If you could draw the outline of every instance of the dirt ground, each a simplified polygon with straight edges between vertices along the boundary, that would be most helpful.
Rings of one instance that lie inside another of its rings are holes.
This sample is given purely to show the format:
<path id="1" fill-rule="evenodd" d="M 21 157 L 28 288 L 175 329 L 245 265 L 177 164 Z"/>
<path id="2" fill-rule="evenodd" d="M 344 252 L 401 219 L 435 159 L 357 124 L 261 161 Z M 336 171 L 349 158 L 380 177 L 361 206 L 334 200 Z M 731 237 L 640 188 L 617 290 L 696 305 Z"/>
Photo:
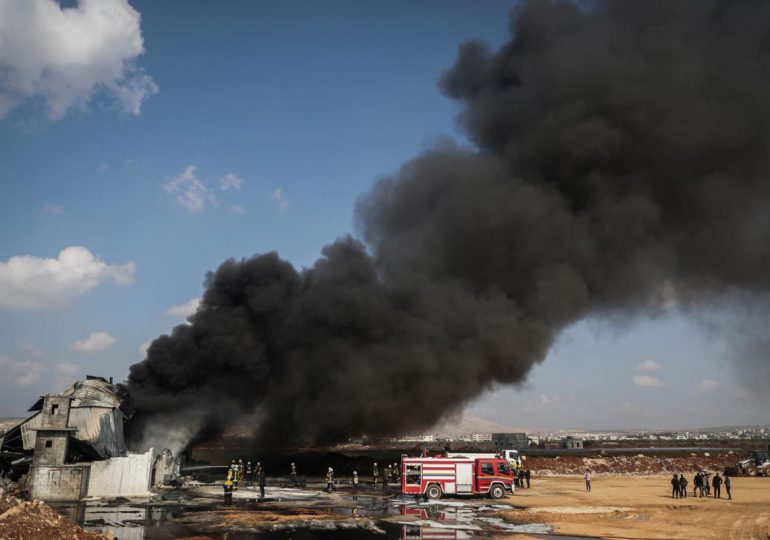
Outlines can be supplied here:
<path id="1" fill-rule="evenodd" d="M 671 495 L 670 476 L 629 477 L 625 476 L 597 476 L 592 481 L 592 492 L 586 493 L 583 477 L 555 477 L 534 479 L 531 489 L 521 489 L 505 501 L 527 509 L 524 514 L 520 511 L 503 512 L 499 515 L 509 521 L 519 523 L 525 520 L 540 521 L 552 526 L 557 534 L 581 536 L 593 536 L 610 539 L 715 539 L 770 540 L 770 478 L 731 478 L 733 500 L 727 500 L 723 486 L 721 499 L 692 497 L 692 479 L 688 479 L 690 483 L 688 497 L 684 499 L 673 499 Z"/>

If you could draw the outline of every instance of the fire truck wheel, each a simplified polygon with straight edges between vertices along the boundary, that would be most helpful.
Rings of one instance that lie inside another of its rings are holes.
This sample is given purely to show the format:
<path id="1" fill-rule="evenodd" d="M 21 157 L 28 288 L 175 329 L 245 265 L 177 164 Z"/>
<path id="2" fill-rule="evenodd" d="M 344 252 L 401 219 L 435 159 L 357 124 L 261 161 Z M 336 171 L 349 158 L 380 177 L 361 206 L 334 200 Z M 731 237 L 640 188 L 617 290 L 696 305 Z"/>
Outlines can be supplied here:
<path id="1" fill-rule="evenodd" d="M 498 499 L 503 498 L 505 494 L 505 490 L 503 486 L 499 484 L 496 484 L 491 487 L 489 492 L 490 496 L 494 499 Z"/>
<path id="2" fill-rule="evenodd" d="M 440 486 L 436 484 L 431 484 L 427 489 L 425 493 L 428 499 L 438 499 L 441 497 L 442 493 Z"/>

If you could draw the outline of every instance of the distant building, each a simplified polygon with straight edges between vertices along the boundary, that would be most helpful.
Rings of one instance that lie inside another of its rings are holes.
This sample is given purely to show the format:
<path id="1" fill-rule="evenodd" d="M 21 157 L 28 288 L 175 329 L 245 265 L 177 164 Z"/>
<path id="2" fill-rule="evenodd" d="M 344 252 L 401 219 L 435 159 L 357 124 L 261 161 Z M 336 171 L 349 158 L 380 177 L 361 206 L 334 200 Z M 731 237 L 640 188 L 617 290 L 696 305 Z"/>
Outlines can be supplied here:
<path id="1" fill-rule="evenodd" d="M 525 448 L 528 444 L 527 433 L 493 433 L 491 436 L 491 443 L 497 448 L 508 449 Z"/>
<path id="2" fill-rule="evenodd" d="M 477 443 L 482 442 L 490 442 L 492 439 L 492 435 L 488 433 L 475 433 L 471 435 L 471 439 L 472 441 Z"/>
<path id="3" fill-rule="evenodd" d="M 583 439 L 578 439 L 571 436 L 567 436 L 566 438 L 562 439 L 562 448 L 569 449 L 583 449 L 584 445 Z"/>

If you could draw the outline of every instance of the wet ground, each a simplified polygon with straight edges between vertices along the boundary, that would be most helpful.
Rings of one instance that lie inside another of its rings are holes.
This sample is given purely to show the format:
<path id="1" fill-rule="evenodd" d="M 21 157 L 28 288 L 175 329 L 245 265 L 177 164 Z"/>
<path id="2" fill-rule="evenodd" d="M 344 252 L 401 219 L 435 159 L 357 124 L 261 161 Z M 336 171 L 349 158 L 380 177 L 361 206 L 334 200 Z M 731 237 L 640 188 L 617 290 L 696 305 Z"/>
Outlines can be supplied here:
<path id="1" fill-rule="evenodd" d="M 540 523 L 506 522 L 499 516 L 504 510 L 509 515 L 517 510 L 515 495 L 496 502 L 486 498 L 448 499 L 434 502 L 403 496 L 395 490 L 389 492 L 364 485 L 356 492 L 344 484 L 330 495 L 322 490 L 322 484 L 311 482 L 309 486 L 302 488 L 267 485 L 265 499 L 260 499 L 257 487 L 243 486 L 235 493 L 233 506 L 222 505 L 222 487 L 218 484 L 203 484 L 159 492 L 157 499 L 146 501 L 91 501 L 73 505 L 58 505 L 58 509 L 89 530 L 111 532 L 117 540 L 166 540 L 189 537 L 231 540 L 290 539 L 294 540 L 359 539 L 405 539 L 538 538 L 542 540 L 560 537 L 550 536 L 550 528 Z"/>

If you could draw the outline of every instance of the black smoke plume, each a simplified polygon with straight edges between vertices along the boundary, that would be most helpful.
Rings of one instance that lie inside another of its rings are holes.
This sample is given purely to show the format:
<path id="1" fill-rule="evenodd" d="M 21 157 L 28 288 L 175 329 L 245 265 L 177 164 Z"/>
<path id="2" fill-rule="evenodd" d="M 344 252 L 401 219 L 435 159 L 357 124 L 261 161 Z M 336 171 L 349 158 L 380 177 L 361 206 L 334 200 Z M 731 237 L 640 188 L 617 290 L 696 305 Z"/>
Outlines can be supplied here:
<path id="1" fill-rule="evenodd" d="M 146 360 L 131 367 L 129 383 L 140 416 L 147 425 L 173 418 L 192 433 L 219 428 L 245 414 L 259 413 L 254 429 L 263 441 L 333 443 L 354 435 L 386 436 L 428 427 L 496 384 L 520 384 L 566 326 L 588 316 L 637 316 L 673 303 L 685 309 L 735 291 L 768 292 L 770 278 L 770 2 L 726 0 L 673 0 L 572 2 L 533 0 L 522 2 L 510 15 L 511 40 L 495 52 L 480 42 L 463 43 L 455 65 L 441 76 L 440 89 L 461 104 L 460 122 L 474 146 L 433 148 L 405 165 L 397 175 L 381 181 L 358 203 L 359 239 L 343 238 L 324 248 L 322 257 L 310 268 L 299 271 L 273 253 L 225 263 L 208 276 L 200 310 L 188 322 L 152 343 Z"/>

